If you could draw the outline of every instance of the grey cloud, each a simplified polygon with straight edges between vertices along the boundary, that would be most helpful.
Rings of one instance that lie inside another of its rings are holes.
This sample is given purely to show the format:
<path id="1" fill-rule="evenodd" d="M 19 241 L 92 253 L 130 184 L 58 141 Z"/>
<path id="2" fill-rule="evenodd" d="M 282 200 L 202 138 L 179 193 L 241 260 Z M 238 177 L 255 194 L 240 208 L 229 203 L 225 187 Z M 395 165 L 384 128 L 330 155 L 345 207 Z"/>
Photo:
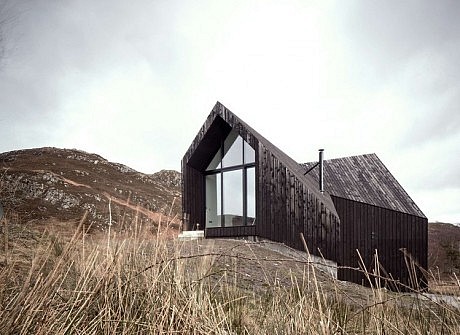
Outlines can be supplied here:
<path id="1" fill-rule="evenodd" d="M 409 145 L 419 145 L 427 141 L 435 141 L 444 138 L 457 135 L 460 128 L 460 96 L 457 97 L 444 106 L 431 106 L 432 111 L 428 111 L 418 117 L 408 129 L 404 141 Z M 460 142 L 459 144 L 459 155 L 460 153 Z"/>
<path id="2" fill-rule="evenodd" d="M 173 32 L 174 19 L 166 12 L 165 3 L 146 1 L 128 6 L 122 2 L 100 1 L 81 1 L 64 4 L 51 1 L 19 1 L 9 4 L 8 14 L 15 18 L 12 26 L 8 26 L 8 33 L 5 37 L 5 43 L 15 46 L 7 55 L 8 66 L 0 70 L 0 99 L 1 103 L 0 116 L 2 133 L 10 135 L 2 140 L 2 148 L 23 144 L 29 136 L 38 138 L 32 143 L 39 143 L 42 138 L 50 138 L 55 132 L 60 120 L 64 119 L 62 108 L 63 90 L 74 90 L 87 85 L 87 81 L 98 76 L 106 70 L 116 68 L 122 69 L 128 64 L 138 62 L 143 59 L 151 64 L 159 75 L 167 77 L 168 62 L 172 62 L 175 54 L 179 54 L 178 50 L 169 51 L 175 46 L 169 35 Z M 74 78 L 74 82 L 68 83 L 70 78 Z M 174 68 L 172 63 L 169 68 Z"/>
<path id="3" fill-rule="evenodd" d="M 432 76 L 431 73 L 421 78 L 413 75 L 405 79 L 403 85 L 397 86 L 404 94 L 411 117 L 411 121 L 402 139 L 401 144 L 406 145 L 414 145 L 424 143 L 428 141 L 445 139 L 457 135 L 460 128 L 460 75 L 455 74 L 451 74 L 451 77 L 446 79 L 444 73 L 448 72 L 446 64 L 445 70 L 433 71 L 436 75 Z M 455 62 L 451 59 L 450 66 L 453 67 Z M 460 73 L 456 68 L 452 72 Z M 411 87 L 403 87 L 407 85 L 411 85 Z"/>
<path id="4" fill-rule="evenodd" d="M 428 48 L 442 48 L 450 41 L 459 41 L 460 21 L 457 16 L 460 11 L 460 2 L 453 0 L 451 1 L 383 1 L 379 2 L 371 1 L 357 1 L 354 6 L 346 8 L 348 16 L 344 19 L 344 28 L 354 37 L 357 48 L 368 56 L 379 62 L 383 69 L 397 65 L 420 50 Z"/>
<path id="5" fill-rule="evenodd" d="M 441 163 L 433 161 L 426 165 L 418 166 L 414 166 L 414 169 L 426 169 L 430 171 L 429 176 L 419 180 L 415 187 L 420 189 L 429 190 L 450 188 L 455 189 L 460 189 L 460 151 L 454 152 L 444 150 L 440 147 L 439 153 L 439 157 L 432 157 L 435 159 L 441 162 Z"/>
<path id="6" fill-rule="evenodd" d="M 373 89 L 377 90 L 391 87 L 404 99 L 411 121 L 401 141 L 401 145 L 419 145 L 428 141 L 437 140 L 455 135 L 460 127 L 460 68 L 457 63 L 460 58 L 460 21 L 457 16 L 460 11 L 460 1 L 386 1 L 382 2 L 366 1 L 356 1 L 353 6 L 344 6 L 345 14 L 342 18 L 342 33 L 347 37 L 353 51 L 354 60 L 365 63 L 363 67 L 370 72 L 350 74 L 359 82 L 374 85 Z"/>

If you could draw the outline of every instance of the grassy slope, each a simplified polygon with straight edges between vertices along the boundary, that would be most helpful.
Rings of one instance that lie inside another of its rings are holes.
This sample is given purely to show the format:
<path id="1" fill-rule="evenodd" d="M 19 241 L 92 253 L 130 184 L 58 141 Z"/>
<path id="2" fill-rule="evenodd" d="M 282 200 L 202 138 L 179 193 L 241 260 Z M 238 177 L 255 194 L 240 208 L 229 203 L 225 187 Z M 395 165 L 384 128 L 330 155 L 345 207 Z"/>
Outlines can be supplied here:
<path id="1" fill-rule="evenodd" d="M 138 231 L 126 235 L 102 233 L 83 235 L 81 225 L 74 236 L 57 237 L 54 233 L 39 231 L 23 226 L 10 241 L 10 253 L 8 263 L 2 262 L 0 266 L 0 333 L 31 334 L 82 333 L 86 334 L 115 333 L 125 334 L 168 333 L 201 334 L 288 334 L 348 333 L 377 334 L 408 333 L 457 334 L 460 330 L 460 309 L 430 301 L 428 297 L 394 293 L 375 287 L 371 289 L 335 280 L 317 269 L 304 258 L 293 258 L 258 243 L 224 240 L 209 240 L 182 242 L 167 238 L 159 232 L 155 236 L 149 231 Z"/>

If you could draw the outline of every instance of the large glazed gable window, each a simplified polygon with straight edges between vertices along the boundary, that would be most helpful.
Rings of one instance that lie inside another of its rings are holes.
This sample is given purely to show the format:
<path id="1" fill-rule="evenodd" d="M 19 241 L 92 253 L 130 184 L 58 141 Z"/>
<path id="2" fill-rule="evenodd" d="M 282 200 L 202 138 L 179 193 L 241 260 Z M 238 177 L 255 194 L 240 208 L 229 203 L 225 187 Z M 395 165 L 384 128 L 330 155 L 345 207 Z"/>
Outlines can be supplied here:
<path id="1" fill-rule="evenodd" d="M 222 143 L 219 150 L 216 154 L 206 170 L 206 227 L 225 227 L 247 225 L 251 225 L 255 223 L 255 151 L 236 131 L 232 131 Z"/>

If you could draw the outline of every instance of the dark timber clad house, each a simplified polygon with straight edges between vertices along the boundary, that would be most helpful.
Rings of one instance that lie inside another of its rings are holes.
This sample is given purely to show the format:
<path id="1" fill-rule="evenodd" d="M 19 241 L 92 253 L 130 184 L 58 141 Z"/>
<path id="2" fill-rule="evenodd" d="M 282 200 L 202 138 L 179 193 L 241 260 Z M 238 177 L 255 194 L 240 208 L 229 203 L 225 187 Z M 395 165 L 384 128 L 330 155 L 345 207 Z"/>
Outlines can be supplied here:
<path id="1" fill-rule="evenodd" d="M 182 190 L 183 230 L 204 230 L 205 238 L 222 237 L 248 237 L 272 240 L 300 250 L 305 250 L 302 240 L 303 236 L 310 253 L 337 262 L 338 266 L 338 279 L 364 284 L 369 282 L 362 273 L 349 268 L 365 267 L 371 272 L 377 269 L 383 277 L 393 278 L 404 285 L 425 287 L 426 283 L 421 269 L 427 269 L 427 219 L 375 154 L 328 160 L 324 164 L 324 193 L 319 189 L 318 182 L 320 167 L 309 164 L 300 165 L 272 144 L 221 104 L 217 102 L 207 119 L 182 159 Z M 394 282 L 383 283 L 391 288 L 395 288 Z M 407 264 L 414 267 L 414 272 L 408 270 Z M 378 253 L 378 268 L 374 257 Z"/>

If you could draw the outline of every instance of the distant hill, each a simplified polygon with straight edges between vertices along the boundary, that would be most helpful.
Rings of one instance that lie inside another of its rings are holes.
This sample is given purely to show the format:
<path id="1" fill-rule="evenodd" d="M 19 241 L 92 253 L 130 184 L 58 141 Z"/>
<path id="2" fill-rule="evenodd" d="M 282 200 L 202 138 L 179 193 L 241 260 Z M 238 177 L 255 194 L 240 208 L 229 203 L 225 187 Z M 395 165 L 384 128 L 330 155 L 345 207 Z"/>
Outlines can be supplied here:
<path id="1" fill-rule="evenodd" d="M 151 175 L 140 173 L 124 165 L 110 162 L 98 155 L 74 149 L 62 149 L 46 147 L 42 148 L 5 152 L 0 154 L 0 201 L 8 214 L 20 222 L 44 222 L 52 218 L 61 221 L 79 221 L 87 211 L 87 223 L 92 225 L 92 229 L 105 230 L 110 222 L 119 229 L 127 229 L 133 224 L 156 224 L 160 221 L 172 221 L 177 229 L 181 211 L 180 176 L 180 172 L 164 170 Z M 111 215 L 109 215 L 109 203 Z"/>
<path id="2" fill-rule="evenodd" d="M 428 228 L 428 252 L 429 268 L 435 275 L 445 279 L 453 277 L 454 272 L 460 280 L 460 227 L 454 224 L 442 223 L 437 222 L 435 223 L 429 223 Z"/>

